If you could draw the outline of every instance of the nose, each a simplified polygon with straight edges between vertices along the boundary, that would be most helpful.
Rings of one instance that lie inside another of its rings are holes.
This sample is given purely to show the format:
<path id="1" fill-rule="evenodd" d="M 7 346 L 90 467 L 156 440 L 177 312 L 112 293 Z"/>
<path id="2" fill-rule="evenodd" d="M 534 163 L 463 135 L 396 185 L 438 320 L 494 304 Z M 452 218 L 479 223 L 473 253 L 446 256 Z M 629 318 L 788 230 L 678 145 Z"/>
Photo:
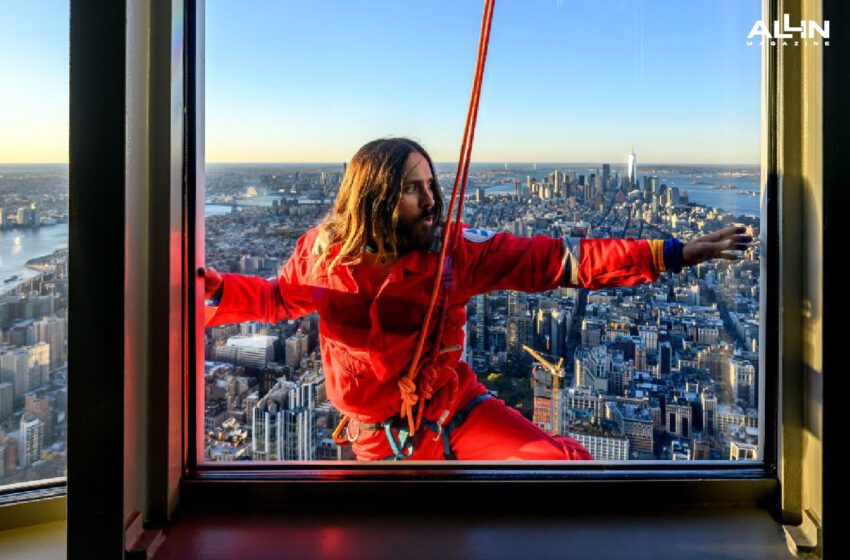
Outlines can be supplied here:
<path id="1" fill-rule="evenodd" d="M 427 209 L 433 208 L 435 200 L 434 196 L 430 187 L 427 187 L 420 192 L 424 193 L 420 196 L 420 207 Z"/>

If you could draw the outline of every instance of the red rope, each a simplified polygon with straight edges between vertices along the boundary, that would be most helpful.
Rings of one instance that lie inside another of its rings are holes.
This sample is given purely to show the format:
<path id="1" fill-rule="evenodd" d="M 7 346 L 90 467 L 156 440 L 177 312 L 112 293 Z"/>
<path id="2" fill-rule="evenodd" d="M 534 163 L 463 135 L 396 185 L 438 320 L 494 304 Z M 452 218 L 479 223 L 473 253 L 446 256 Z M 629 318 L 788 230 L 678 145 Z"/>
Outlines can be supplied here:
<path id="1" fill-rule="evenodd" d="M 417 367 L 422 353 L 441 284 L 446 255 L 449 244 L 448 234 L 452 223 L 452 212 L 460 189 L 456 221 L 458 225 L 453 233 L 451 244 L 457 243 L 461 229 L 460 225 L 479 103 L 483 75 L 486 59 L 495 0 L 485 0 L 478 49 L 478 55 L 456 176 L 449 206 L 446 214 L 447 218 L 442 235 L 442 243 L 437 271 L 429 305 L 423 324 L 414 357 L 408 372 L 398 380 L 402 398 L 401 413 L 402 418 L 407 417 L 411 438 L 421 423 L 424 405 L 420 406 L 415 419 L 413 409 L 420 398 L 416 391 Z M 444 294 L 440 320 L 433 352 L 432 364 L 436 363 L 439 352 L 446 312 L 446 295 Z M 449 408 L 456 398 L 458 382 L 454 378 Z M 444 422 L 448 412 L 448 408 L 439 421 Z"/>

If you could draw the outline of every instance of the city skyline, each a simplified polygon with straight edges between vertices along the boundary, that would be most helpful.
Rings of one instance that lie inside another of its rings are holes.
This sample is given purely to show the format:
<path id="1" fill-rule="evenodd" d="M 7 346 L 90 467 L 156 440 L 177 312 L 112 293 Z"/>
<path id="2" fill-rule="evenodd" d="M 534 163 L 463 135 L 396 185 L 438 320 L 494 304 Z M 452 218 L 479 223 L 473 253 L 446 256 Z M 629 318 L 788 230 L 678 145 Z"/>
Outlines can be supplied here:
<path id="1" fill-rule="evenodd" d="M 593 3 L 551 2 L 519 6 L 503 3 L 497 7 L 473 155 L 474 161 L 543 163 L 567 160 L 619 162 L 631 146 L 644 161 L 671 164 L 755 164 L 759 161 L 761 52 L 745 47 L 746 34 L 760 15 L 760 3 L 724 1 L 707 6 L 623 0 Z M 213 163 L 307 163 L 347 161 L 362 144 L 376 137 L 403 135 L 421 139 L 435 160 L 449 162 L 457 157 L 468 94 L 481 7 L 476 3 L 409 4 L 403 23 L 387 1 L 362 6 L 338 3 L 304 6 L 296 2 L 231 5 L 207 2 L 206 87 L 207 161 Z M 7 15 L 8 29 L 0 37 L 0 66 L 16 79 L 16 87 L 0 91 L 0 163 L 63 163 L 67 161 L 68 3 L 58 1 L 16 6 Z M 411 20 L 433 32 L 424 36 L 412 33 Z"/>
<path id="2" fill-rule="evenodd" d="M 753 460 L 760 452 L 758 432 L 759 313 L 758 309 L 759 253 L 755 247 L 738 263 L 712 262 L 686 272 L 665 274 L 657 282 L 612 290 L 589 290 L 566 287 L 546 292 L 494 291 L 476 295 L 467 301 L 462 356 L 488 389 L 545 431 L 568 434 L 587 448 L 596 460 Z M 760 225 L 755 195 L 759 173 L 706 167 L 696 176 L 681 171 L 635 174 L 634 181 L 614 166 L 567 169 L 508 170 L 497 165 L 474 167 L 469 175 L 473 188 L 462 219 L 471 227 L 524 236 L 622 237 L 659 239 L 673 234 L 685 241 L 733 222 L 747 227 L 757 236 Z M 328 397 L 324 366 L 320 356 L 321 312 L 268 324 L 257 321 L 207 327 L 205 340 L 204 459 L 208 461 L 295 460 L 301 461 L 353 459 L 350 448 L 337 446 L 330 436 L 341 415 Z M 212 167 L 207 175 L 206 264 L 222 271 L 273 278 L 289 257 L 301 233 L 321 220 L 338 191 L 342 167 L 253 165 Z M 563 362 L 564 379 L 556 393 L 551 376 L 529 359 L 526 348 Z M 454 170 L 438 170 L 437 175 L 447 183 Z"/>

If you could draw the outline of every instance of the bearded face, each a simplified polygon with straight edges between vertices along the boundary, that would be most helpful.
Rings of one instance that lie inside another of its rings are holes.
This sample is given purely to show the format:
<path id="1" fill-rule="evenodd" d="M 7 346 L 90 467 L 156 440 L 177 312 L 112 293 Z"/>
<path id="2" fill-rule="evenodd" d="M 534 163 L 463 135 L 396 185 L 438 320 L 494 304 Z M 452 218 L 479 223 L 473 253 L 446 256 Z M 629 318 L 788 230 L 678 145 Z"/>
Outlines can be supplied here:
<path id="1" fill-rule="evenodd" d="M 426 210 L 418 217 L 407 217 L 399 215 L 396 232 L 401 248 L 407 250 L 419 250 L 426 251 L 432 246 L 435 227 L 433 217 L 433 210 Z"/>
<path id="2" fill-rule="evenodd" d="M 419 153 L 415 151 L 410 153 L 406 161 L 397 210 L 398 219 L 396 232 L 401 250 L 426 250 L 431 247 L 435 225 L 435 195 L 436 181 L 432 174 L 427 160 Z"/>

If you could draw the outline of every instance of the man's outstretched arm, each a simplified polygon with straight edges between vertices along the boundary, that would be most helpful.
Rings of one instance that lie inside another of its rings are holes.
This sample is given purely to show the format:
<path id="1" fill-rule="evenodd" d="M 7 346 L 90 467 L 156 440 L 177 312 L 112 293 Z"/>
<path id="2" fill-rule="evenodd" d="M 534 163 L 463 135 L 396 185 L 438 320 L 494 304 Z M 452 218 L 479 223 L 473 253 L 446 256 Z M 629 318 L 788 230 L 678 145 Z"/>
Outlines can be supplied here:
<path id="1" fill-rule="evenodd" d="M 744 228 L 728 227 L 686 244 L 674 238 L 663 240 L 631 239 L 552 238 L 546 236 L 518 237 L 502 232 L 497 233 L 472 230 L 463 238 L 458 269 L 462 284 L 470 294 L 507 289 L 535 292 L 548 290 L 563 286 L 572 286 L 593 289 L 634 285 L 657 280 L 661 273 L 666 270 L 677 272 L 684 266 L 691 266 L 712 258 L 737 259 L 738 255 L 728 252 L 746 249 L 752 238 L 744 233 Z"/>
<path id="2" fill-rule="evenodd" d="M 729 251 L 746 250 L 752 240 L 743 227 L 730 226 L 685 244 L 673 237 L 666 240 L 602 239 L 581 239 L 581 255 L 578 261 L 577 272 L 573 278 L 563 280 L 561 285 L 573 285 L 593 289 L 608 287 L 626 286 L 655 281 L 662 271 L 680 272 L 683 267 L 692 266 L 711 259 L 737 260 L 739 256 Z"/>
<path id="3" fill-rule="evenodd" d="M 249 321 L 258 321 L 274 324 L 281 320 L 297 318 L 316 310 L 321 293 L 321 289 L 303 284 L 300 279 L 304 276 L 303 237 L 298 244 L 294 253 L 283 267 L 277 279 L 270 280 L 259 277 L 230 273 L 221 274 L 211 267 L 204 270 L 205 285 L 206 317 L 205 326 L 210 326 Z"/>

